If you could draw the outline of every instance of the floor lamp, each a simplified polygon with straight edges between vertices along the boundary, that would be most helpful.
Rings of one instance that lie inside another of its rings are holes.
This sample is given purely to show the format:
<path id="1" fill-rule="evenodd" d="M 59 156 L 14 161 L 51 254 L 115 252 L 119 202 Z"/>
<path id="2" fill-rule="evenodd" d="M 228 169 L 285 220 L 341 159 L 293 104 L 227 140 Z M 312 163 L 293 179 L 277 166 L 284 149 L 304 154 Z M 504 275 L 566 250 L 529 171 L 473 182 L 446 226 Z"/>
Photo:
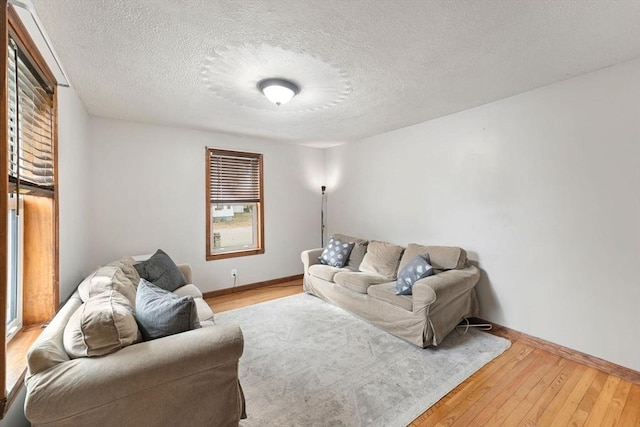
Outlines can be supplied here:
<path id="1" fill-rule="evenodd" d="M 322 195 L 321 200 L 321 247 L 324 247 L 324 236 L 325 222 L 324 218 L 325 214 L 325 203 L 326 195 L 325 197 L 326 186 L 322 185 L 324 186 L 321 186 Z"/>

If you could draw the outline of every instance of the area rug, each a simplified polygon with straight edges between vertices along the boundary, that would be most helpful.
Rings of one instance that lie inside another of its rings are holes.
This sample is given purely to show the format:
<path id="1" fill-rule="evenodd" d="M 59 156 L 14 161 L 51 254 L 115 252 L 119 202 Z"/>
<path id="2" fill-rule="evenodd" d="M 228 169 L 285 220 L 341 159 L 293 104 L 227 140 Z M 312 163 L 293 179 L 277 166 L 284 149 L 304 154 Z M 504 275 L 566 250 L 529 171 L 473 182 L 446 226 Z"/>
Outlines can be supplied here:
<path id="1" fill-rule="evenodd" d="M 243 308 L 216 314 L 216 324 L 240 324 L 245 342 L 243 355 L 240 360 L 239 376 L 245 394 L 248 418 L 240 426 L 405 426 L 470 376 L 509 347 L 510 341 L 472 329 L 463 335 L 453 330 L 437 348 L 421 349 L 379 329 L 341 309 L 308 294 L 300 294 Z"/>

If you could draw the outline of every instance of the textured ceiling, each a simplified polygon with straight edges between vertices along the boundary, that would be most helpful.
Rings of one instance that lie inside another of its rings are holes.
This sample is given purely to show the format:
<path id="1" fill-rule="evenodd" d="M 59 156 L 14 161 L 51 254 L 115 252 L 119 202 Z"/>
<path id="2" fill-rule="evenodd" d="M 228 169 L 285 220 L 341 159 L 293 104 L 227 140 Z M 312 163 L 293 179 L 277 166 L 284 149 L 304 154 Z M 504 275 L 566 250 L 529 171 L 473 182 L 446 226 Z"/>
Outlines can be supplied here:
<path id="1" fill-rule="evenodd" d="M 351 141 L 453 113 L 640 56 L 640 1 L 536 1 L 272 0 L 32 0 L 72 83 L 90 114 L 137 121 L 159 123 L 265 137 L 322 146 Z M 303 91 L 288 104 L 278 107 L 268 102 L 256 89 L 256 83 L 264 77 L 286 77 L 298 83 Z"/>

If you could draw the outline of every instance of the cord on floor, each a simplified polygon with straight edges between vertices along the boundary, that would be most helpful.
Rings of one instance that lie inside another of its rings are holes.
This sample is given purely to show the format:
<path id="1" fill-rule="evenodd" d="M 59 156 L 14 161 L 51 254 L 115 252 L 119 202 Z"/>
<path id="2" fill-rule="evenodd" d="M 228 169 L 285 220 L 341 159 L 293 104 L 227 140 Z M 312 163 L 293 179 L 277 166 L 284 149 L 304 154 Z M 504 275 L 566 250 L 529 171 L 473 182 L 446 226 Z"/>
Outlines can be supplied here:
<path id="1" fill-rule="evenodd" d="M 462 322 L 458 325 L 456 327 L 456 331 L 461 335 L 463 335 L 467 333 L 470 328 L 473 328 L 484 331 L 488 331 L 492 329 L 492 324 L 487 323 L 483 323 L 475 324 L 470 323 L 469 319 L 465 317 Z M 464 328 L 464 332 L 460 333 L 459 328 Z M 464 322 L 466 324 L 461 324 Z"/>

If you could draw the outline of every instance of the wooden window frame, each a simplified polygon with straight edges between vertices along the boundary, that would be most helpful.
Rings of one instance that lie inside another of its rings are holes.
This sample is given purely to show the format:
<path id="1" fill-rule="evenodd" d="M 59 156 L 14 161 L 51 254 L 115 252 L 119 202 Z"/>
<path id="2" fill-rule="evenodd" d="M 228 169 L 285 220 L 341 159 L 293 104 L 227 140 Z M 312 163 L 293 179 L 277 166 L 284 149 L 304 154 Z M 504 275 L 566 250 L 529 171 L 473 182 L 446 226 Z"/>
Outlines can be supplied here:
<path id="1" fill-rule="evenodd" d="M 38 335 L 42 324 L 54 317 L 59 304 L 59 243 L 58 168 L 58 124 L 57 81 L 41 55 L 13 6 L 9 5 L 7 0 L 0 0 L 2 28 L 0 35 L 1 56 L 0 73 L 4 94 L 8 94 L 8 43 L 10 34 L 21 50 L 28 56 L 29 60 L 52 91 L 53 103 L 53 133 L 52 137 L 54 170 L 54 191 L 50 206 L 46 208 L 45 214 L 51 234 L 50 250 L 40 251 L 31 257 L 35 260 L 44 259 L 47 265 L 40 271 L 33 271 L 34 277 L 40 274 L 46 276 L 46 289 L 41 288 L 28 290 L 29 285 L 25 283 L 23 299 L 23 331 L 13 338 L 10 344 L 6 346 L 6 321 L 0 321 L 0 334 L 5 340 L 5 345 L 0 346 L 0 416 L 1 419 L 23 385 L 26 368 L 26 351 Z M 0 241 L 7 242 L 8 201 L 6 196 L 9 191 L 8 162 L 0 162 L 0 172 L 5 178 L 0 180 Z M 7 248 L 5 244 L 0 246 L 0 319 L 6 319 L 7 295 Z M 9 136 L 8 115 L 8 97 L 4 96 L 0 109 L 0 132 L 3 136 L 0 140 L 0 149 L 7 153 Z M 34 211 L 36 215 L 42 215 L 43 211 L 38 206 Z M 33 236 L 37 232 L 34 225 Z"/>
<path id="2" fill-rule="evenodd" d="M 263 155 L 259 153 L 246 152 L 227 150 L 210 147 L 205 147 L 205 201 L 206 223 L 206 261 L 263 254 L 265 252 L 264 245 L 264 208 Z M 212 253 L 211 240 L 211 181 L 210 176 L 211 172 L 210 163 L 210 156 L 216 154 L 254 158 L 258 159 L 259 165 L 259 174 L 260 200 L 258 203 L 258 212 L 257 237 L 258 243 L 256 249 L 236 250 L 231 250 L 226 252 Z"/>

